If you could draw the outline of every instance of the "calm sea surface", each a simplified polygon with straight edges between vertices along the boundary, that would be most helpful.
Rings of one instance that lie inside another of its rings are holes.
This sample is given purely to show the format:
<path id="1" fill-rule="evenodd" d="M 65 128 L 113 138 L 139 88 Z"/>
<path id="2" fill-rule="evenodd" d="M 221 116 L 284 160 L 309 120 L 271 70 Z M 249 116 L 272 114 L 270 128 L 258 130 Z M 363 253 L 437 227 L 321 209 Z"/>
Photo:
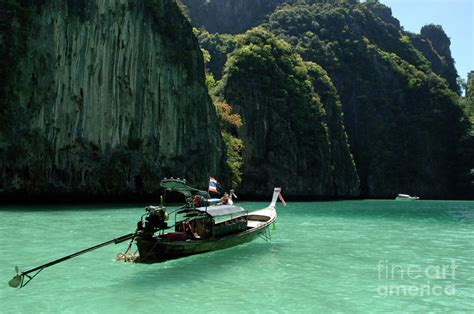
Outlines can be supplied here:
<path id="1" fill-rule="evenodd" d="M 114 256 L 126 248 L 127 244 L 111 245 L 46 269 L 23 289 L 11 289 L 7 284 L 14 274 L 15 264 L 25 270 L 82 249 L 133 231 L 137 220 L 144 212 L 143 206 L 119 206 L 0 207 L 0 313 L 105 313 L 264 312 L 304 312 L 327 311 L 353 312 L 422 311 L 474 311 L 474 202 L 440 201 L 358 201 L 289 203 L 287 207 L 278 206 L 279 217 L 270 243 L 260 239 L 245 245 L 159 264 L 147 265 L 114 262 Z M 239 204 L 251 210 L 265 207 L 266 203 L 247 202 Z"/>

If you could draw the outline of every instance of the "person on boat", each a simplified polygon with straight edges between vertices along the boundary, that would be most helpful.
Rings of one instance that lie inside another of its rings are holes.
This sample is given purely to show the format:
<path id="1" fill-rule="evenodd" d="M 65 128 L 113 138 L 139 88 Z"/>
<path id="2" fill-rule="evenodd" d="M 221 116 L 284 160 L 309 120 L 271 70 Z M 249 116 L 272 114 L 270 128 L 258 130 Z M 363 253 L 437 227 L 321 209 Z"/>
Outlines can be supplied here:
<path id="1" fill-rule="evenodd" d="M 202 203 L 202 197 L 199 195 L 195 195 L 193 201 L 193 202 L 196 207 L 200 207 Z"/>
<path id="2" fill-rule="evenodd" d="M 195 239 L 200 239 L 200 236 L 195 232 L 193 227 L 189 221 L 182 221 L 178 226 L 178 231 L 186 233 L 190 238 Z"/>
<path id="3" fill-rule="evenodd" d="M 220 204 L 221 203 L 223 205 L 233 205 L 232 196 L 227 193 L 224 193 L 223 198 L 222 196 Z"/>
<path id="4" fill-rule="evenodd" d="M 195 195 L 193 199 L 193 203 L 195 207 L 202 207 L 209 206 L 209 202 L 207 198 L 200 195 Z"/>

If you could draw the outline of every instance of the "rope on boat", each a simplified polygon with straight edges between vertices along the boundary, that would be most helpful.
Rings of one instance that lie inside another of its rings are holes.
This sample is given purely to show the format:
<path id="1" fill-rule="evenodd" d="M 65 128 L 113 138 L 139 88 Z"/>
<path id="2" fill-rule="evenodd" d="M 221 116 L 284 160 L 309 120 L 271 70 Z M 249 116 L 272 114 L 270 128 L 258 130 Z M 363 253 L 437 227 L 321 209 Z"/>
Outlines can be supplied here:
<path id="1" fill-rule="evenodd" d="M 138 228 L 135 232 L 133 237 L 129 243 L 129 244 L 125 252 L 121 253 L 123 252 L 118 253 L 116 257 L 116 261 L 129 262 L 134 262 L 138 260 L 139 259 L 144 260 L 148 258 L 151 254 L 155 248 L 158 243 L 158 241 L 156 241 L 152 248 L 146 256 L 142 258 L 137 254 L 137 252 L 133 253 L 131 252 L 131 248 L 136 237 L 138 233 Z M 167 228 L 168 229 L 176 227 L 179 224 L 176 221 L 174 225 Z M 160 230 L 157 232 L 162 231 L 166 229 L 164 229 Z M 190 219 L 186 220 L 187 221 Z"/>
<path id="2" fill-rule="evenodd" d="M 139 256 L 135 253 L 131 253 L 131 248 L 136 237 L 138 230 L 139 229 L 137 229 L 134 234 L 129 243 L 125 252 L 121 253 L 118 253 L 116 257 L 116 261 L 130 262 L 134 262 L 138 257 Z"/>

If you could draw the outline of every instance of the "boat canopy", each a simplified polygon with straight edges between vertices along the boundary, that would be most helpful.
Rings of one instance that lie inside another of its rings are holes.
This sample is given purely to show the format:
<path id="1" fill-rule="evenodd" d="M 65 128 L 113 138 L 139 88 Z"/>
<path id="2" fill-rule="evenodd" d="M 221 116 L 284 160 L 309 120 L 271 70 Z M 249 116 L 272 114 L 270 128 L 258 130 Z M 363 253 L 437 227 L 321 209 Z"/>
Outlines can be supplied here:
<path id="1" fill-rule="evenodd" d="M 241 207 L 236 206 L 232 205 L 219 205 L 215 206 L 203 207 L 198 207 L 194 209 L 200 212 L 204 212 L 213 217 L 223 216 L 228 215 L 237 216 L 246 214 L 248 212 Z"/>
<path id="2" fill-rule="evenodd" d="M 164 188 L 167 191 L 171 191 L 178 192 L 182 194 L 186 197 L 192 196 L 193 194 L 197 194 L 203 196 L 208 196 L 208 192 L 204 191 L 188 186 L 185 179 L 177 179 L 173 178 L 167 179 L 166 178 L 161 181 L 160 186 Z"/>

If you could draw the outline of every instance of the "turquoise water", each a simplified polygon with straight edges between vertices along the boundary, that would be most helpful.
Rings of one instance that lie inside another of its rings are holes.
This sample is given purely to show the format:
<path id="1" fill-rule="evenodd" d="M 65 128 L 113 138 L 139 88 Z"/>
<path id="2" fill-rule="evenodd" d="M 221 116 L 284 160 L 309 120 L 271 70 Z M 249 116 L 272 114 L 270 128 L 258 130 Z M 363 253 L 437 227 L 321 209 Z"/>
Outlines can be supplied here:
<path id="1" fill-rule="evenodd" d="M 16 265 L 25 270 L 93 245 L 133 231 L 137 220 L 144 212 L 143 206 L 122 206 L 4 207 L 0 208 L 0 233 L 2 241 L 0 248 L 0 296 L 2 313 L 88 313 L 165 312 L 169 313 L 200 312 L 304 312 L 327 311 L 354 312 L 421 311 L 474 311 L 474 202 L 434 201 L 400 202 L 392 201 L 345 201 L 341 202 L 307 202 L 291 203 L 286 207 L 278 206 L 279 218 L 270 243 L 260 239 L 238 247 L 158 264 L 146 265 L 114 262 L 115 255 L 126 248 L 127 243 L 111 245 L 46 269 L 23 289 L 13 289 L 7 286 Z M 263 208 L 267 203 L 248 202 L 240 204 L 249 209 Z"/>

